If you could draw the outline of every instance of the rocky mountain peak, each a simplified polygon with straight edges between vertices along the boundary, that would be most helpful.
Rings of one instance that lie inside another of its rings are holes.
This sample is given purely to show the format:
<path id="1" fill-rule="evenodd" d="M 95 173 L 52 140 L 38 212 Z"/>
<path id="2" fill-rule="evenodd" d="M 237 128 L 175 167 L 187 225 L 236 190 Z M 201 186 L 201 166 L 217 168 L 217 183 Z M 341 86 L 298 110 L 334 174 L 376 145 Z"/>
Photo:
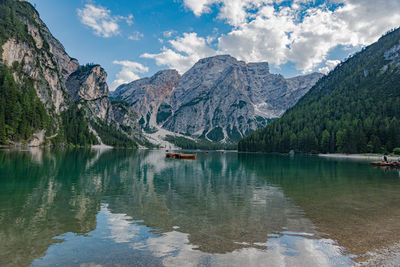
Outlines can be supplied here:
<path id="1" fill-rule="evenodd" d="M 73 73 L 69 76 L 66 82 L 66 85 L 74 101 L 81 100 L 92 101 L 104 97 L 108 97 L 109 91 L 108 86 L 106 82 L 107 75 L 104 69 L 99 65 L 87 65 L 85 66 L 81 66 Z"/>
<path id="2" fill-rule="evenodd" d="M 235 58 L 231 56 L 226 54 L 227 55 L 219 55 L 208 57 L 198 60 L 198 62 L 193 66 L 195 66 L 198 64 L 206 64 L 212 62 L 217 63 L 215 62 L 220 62 L 226 64 L 235 63 L 239 61 Z"/>
<path id="3" fill-rule="evenodd" d="M 152 81 L 160 80 L 171 79 L 171 77 L 179 77 L 180 79 L 180 76 L 177 70 L 173 69 L 165 69 L 167 70 L 163 70 L 159 71 L 156 73 L 151 77 Z"/>
<path id="4" fill-rule="evenodd" d="M 145 78 L 117 88 L 113 95 L 129 102 L 138 113 L 142 127 L 146 129 L 161 127 L 169 131 L 219 142 L 229 142 L 236 141 L 251 132 L 266 125 L 269 121 L 282 115 L 284 111 L 296 103 L 299 98 L 303 96 L 322 75 L 316 74 L 301 76 L 289 79 L 285 79 L 282 75 L 269 73 L 269 66 L 267 62 L 251 63 L 240 61 L 229 55 L 218 55 L 200 60 L 181 77 L 173 71 L 164 71 L 157 73 L 152 78 Z"/>
<path id="5" fill-rule="evenodd" d="M 194 67 L 187 72 L 189 72 L 193 69 L 202 68 L 206 67 L 207 68 L 212 68 L 214 72 L 216 68 L 217 70 L 218 68 L 222 70 L 230 67 L 236 65 L 234 66 L 241 67 L 246 67 L 256 72 L 258 71 L 262 71 L 262 73 L 269 73 L 269 66 L 268 62 L 261 62 L 247 63 L 244 61 L 237 60 L 237 59 L 229 55 L 217 55 L 215 56 L 209 57 L 201 59 L 193 66 Z"/>

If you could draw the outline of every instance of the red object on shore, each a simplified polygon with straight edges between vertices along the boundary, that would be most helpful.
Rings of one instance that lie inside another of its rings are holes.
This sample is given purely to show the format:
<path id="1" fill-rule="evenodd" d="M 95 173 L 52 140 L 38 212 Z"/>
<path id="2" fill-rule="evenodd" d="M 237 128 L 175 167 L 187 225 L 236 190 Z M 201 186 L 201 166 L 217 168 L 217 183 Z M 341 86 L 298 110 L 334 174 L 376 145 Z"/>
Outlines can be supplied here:
<path id="1" fill-rule="evenodd" d="M 166 158 L 179 159 L 188 159 L 195 160 L 197 158 L 196 154 L 192 154 L 176 153 L 166 153 Z"/>
<path id="2" fill-rule="evenodd" d="M 372 162 L 369 164 L 376 166 L 385 167 L 400 168 L 400 162 L 388 162 L 383 161 L 379 162 Z"/>

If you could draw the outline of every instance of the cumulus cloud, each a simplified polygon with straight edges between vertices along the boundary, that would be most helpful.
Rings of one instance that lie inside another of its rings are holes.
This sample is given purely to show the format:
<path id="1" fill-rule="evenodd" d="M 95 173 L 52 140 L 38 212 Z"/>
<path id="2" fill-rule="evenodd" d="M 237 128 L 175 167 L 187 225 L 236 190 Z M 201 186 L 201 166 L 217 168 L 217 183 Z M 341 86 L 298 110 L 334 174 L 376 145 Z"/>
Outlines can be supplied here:
<path id="1" fill-rule="evenodd" d="M 126 60 L 120 61 L 114 60 L 113 64 L 121 65 L 122 67 L 121 71 L 116 75 L 117 79 L 113 81 L 110 87 L 111 91 L 114 91 L 119 85 L 128 83 L 132 81 L 136 80 L 140 78 L 138 74 L 144 73 L 148 72 L 149 68 L 137 62 L 134 62 Z"/>
<path id="2" fill-rule="evenodd" d="M 119 23 L 122 19 L 124 21 L 129 25 L 133 25 L 133 14 L 126 17 L 120 16 L 112 16 L 110 10 L 100 6 L 96 6 L 92 4 L 87 4 L 81 9 L 77 9 L 77 13 L 80 19 L 81 23 L 91 28 L 97 36 L 100 36 L 106 38 L 116 35 L 120 34 L 120 27 Z"/>
<path id="3" fill-rule="evenodd" d="M 172 66 L 181 72 L 186 70 L 199 58 L 216 54 L 229 54 L 241 60 L 250 61 L 267 61 L 277 66 L 290 62 L 294 63 L 297 69 L 305 73 L 310 72 L 325 64 L 326 66 L 321 68 L 322 71 L 329 71 L 331 62 L 326 60 L 331 50 L 337 46 L 356 47 L 368 45 L 375 41 L 388 30 L 400 26 L 400 1 L 396 0 L 377 1 L 373 0 L 334 0 L 319 2 L 304 0 L 293 0 L 289 1 L 277 0 L 183 0 L 185 6 L 197 16 L 210 12 L 212 8 L 217 9 L 219 19 L 224 21 L 232 27 L 229 32 L 216 37 L 212 36 L 199 37 L 195 32 L 188 33 L 169 41 L 169 46 L 164 46 L 159 54 L 144 54 L 143 57 L 155 59 L 157 64 Z M 210 48 L 210 41 L 215 41 L 216 49 Z M 284 1 L 286 5 L 279 5 Z"/>
<path id="4" fill-rule="evenodd" d="M 210 5 L 215 3 L 218 1 L 212 0 L 184 0 L 184 5 L 191 10 L 192 10 L 195 15 L 198 16 L 202 15 L 204 13 L 208 13 L 211 9 L 210 10 Z"/>
<path id="5" fill-rule="evenodd" d="M 129 38 L 127 39 L 136 41 L 141 39 L 145 36 L 143 34 L 137 31 L 136 31 L 127 37 Z"/>
<path id="6" fill-rule="evenodd" d="M 197 36 L 197 33 L 184 33 L 182 37 L 179 37 L 173 40 L 168 41 L 172 48 L 163 47 L 161 53 L 155 54 L 146 53 L 141 55 L 142 58 L 146 58 L 155 59 L 157 65 L 166 65 L 177 70 L 178 72 L 183 73 L 188 69 L 196 62 L 200 59 L 209 56 L 213 55 L 217 52 L 209 47 L 208 46 L 205 38 Z"/>
<path id="7" fill-rule="evenodd" d="M 294 25 L 293 21 L 290 18 L 290 13 L 292 13 L 289 8 L 286 8 L 277 13 L 273 6 L 265 6 L 258 12 L 258 16 L 254 19 L 238 28 L 233 30 L 227 34 L 221 36 L 218 40 L 218 47 L 220 52 L 226 54 L 230 54 L 233 56 L 246 61 L 268 61 L 273 64 L 278 65 L 286 63 L 291 42 L 289 35 L 286 33 L 293 31 Z"/>
<path id="8" fill-rule="evenodd" d="M 329 73 L 332 70 L 340 63 L 340 60 L 327 60 L 324 67 L 318 69 L 319 72 L 325 74 Z"/>

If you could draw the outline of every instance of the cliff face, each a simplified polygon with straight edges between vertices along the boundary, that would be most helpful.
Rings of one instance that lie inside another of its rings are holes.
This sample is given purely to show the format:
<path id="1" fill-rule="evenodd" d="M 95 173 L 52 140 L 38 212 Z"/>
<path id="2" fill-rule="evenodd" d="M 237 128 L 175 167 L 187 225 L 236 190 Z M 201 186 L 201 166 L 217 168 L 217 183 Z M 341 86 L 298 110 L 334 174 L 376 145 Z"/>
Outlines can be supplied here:
<path id="1" fill-rule="evenodd" d="M 52 110 L 57 114 L 66 108 L 66 102 L 65 87 L 64 83 L 67 77 L 79 67 L 78 61 L 69 57 L 66 53 L 63 46 L 52 36 L 43 22 L 42 22 L 35 11 L 31 19 L 22 18 L 24 23 L 26 23 L 31 42 L 22 42 L 12 37 L 5 42 L 2 47 L 2 61 L 10 67 L 17 62 L 22 66 L 22 70 L 18 73 L 14 73 L 14 77 L 17 82 L 21 82 L 25 78 L 30 78 L 34 80 L 34 85 L 37 92 L 38 96 L 48 109 Z M 28 5 L 28 3 L 22 3 L 20 4 Z"/>
<path id="2" fill-rule="evenodd" d="M 106 81 L 107 75 L 104 69 L 99 65 L 88 65 L 79 67 L 76 71 L 69 76 L 66 82 L 66 86 L 70 96 L 74 102 L 79 104 L 79 107 L 85 110 L 87 118 L 94 123 L 98 121 L 102 122 L 110 126 L 132 138 L 145 141 L 141 134 L 139 125 L 136 121 L 137 116 L 132 107 L 123 103 L 117 101 L 113 103 L 109 97 L 109 89 Z"/>
<path id="3" fill-rule="evenodd" d="M 54 38 L 31 4 L 25 1 L 8 0 L 0 4 L 4 15 L 12 17 L 9 27 L 12 31 L 2 38 L 1 53 L 1 64 L 6 64 L 11 70 L 17 84 L 22 84 L 28 80 L 32 82 L 38 97 L 44 105 L 56 129 L 56 134 L 61 133 L 63 122 L 60 117 L 61 113 L 69 109 L 72 103 L 77 104 L 78 108 L 83 110 L 90 127 L 90 122 L 104 124 L 132 138 L 136 133 L 132 128 L 138 128 L 133 112 L 125 111 L 133 117 L 132 121 L 123 120 L 118 122 L 114 117 L 112 104 L 108 96 L 109 92 L 106 82 L 106 73 L 99 65 L 80 66 L 78 61 L 69 56 L 60 42 Z M 130 126 L 124 125 L 123 122 L 127 122 Z M 8 18 L 0 18 L 8 22 Z"/>
<path id="4" fill-rule="evenodd" d="M 139 79 L 128 84 L 122 85 L 113 93 L 113 97 L 122 99 L 130 103 L 138 115 L 139 123 L 145 128 L 155 127 L 160 121 L 163 112 L 169 113 L 165 109 L 165 103 L 170 103 L 171 94 L 178 84 L 181 78 L 181 77 L 176 70 L 166 70 L 164 71 L 160 71 L 150 78 Z"/>
<path id="5" fill-rule="evenodd" d="M 66 86 L 71 97 L 74 102 L 79 103 L 86 108 L 87 114 L 90 120 L 94 120 L 99 119 L 108 123 L 110 123 L 113 119 L 111 104 L 111 102 L 108 97 L 108 87 L 106 83 L 106 71 L 98 65 L 94 65 L 92 66 L 83 66 L 69 76 L 66 82 Z"/>
<path id="6" fill-rule="evenodd" d="M 138 118 L 144 126 L 157 126 L 173 132 L 198 137 L 217 142 L 228 142 L 237 141 L 244 136 L 257 129 L 266 125 L 270 120 L 280 117 L 286 110 L 294 105 L 317 81 L 323 75 L 318 73 L 286 79 L 282 75 L 270 74 L 268 63 L 245 63 L 227 55 L 221 55 L 200 60 L 188 71 L 181 78 L 176 72 L 171 70 L 160 72 L 151 78 L 142 79 L 119 87 L 112 96 L 128 101 L 138 113 Z M 163 79 L 156 79 L 162 74 Z M 155 97 L 146 97 L 149 95 L 155 95 Z"/>
<path id="7" fill-rule="evenodd" d="M 106 83 L 107 73 L 98 65 L 89 66 L 83 67 L 80 68 L 69 76 L 66 82 L 67 88 L 74 101 L 81 100 L 92 101 L 104 97 L 108 97 L 108 87 Z"/>

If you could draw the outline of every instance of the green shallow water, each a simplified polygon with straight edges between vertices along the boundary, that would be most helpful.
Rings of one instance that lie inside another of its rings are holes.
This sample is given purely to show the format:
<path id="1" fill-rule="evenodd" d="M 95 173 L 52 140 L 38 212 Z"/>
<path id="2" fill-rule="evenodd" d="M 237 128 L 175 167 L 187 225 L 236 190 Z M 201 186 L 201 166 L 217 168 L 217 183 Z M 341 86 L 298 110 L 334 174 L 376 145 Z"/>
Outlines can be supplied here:
<path id="1" fill-rule="evenodd" d="M 308 156 L 289 157 L 279 155 L 199 152 L 197 161 L 165 160 L 163 151 L 141 151 L 41 150 L 17 151 L 1 150 L 0 155 L 0 266 L 233 266 L 349 266 L 358 260 L 357 256 L 394 245 L 400 241 L 400 172 L 371 167 L 367 161 L 334 160 Z"/>

